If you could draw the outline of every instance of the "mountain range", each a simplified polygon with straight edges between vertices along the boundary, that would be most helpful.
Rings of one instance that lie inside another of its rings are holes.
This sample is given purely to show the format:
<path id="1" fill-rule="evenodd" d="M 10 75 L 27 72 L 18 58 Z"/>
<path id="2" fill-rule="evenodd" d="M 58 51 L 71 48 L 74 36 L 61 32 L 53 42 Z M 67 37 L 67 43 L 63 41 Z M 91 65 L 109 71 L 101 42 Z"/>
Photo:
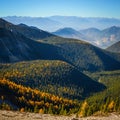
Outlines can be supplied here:
<path id="1" fill-rule="evenodd" d="M 21 32 L 24 31 L 25 29 L 24 23 L 25 24 L 29 26 L 35 26 L 39 28 L 40 29 L 51 32 L 56 35 L 69 38 L 74 38 L 87 41 L 94 45 L 102 48 L 106 48 L 110 46 L 116 42 L 120 40 L 119 34 L 120 28 L 120 21 L 119 19 L 109 18 L 91 18 L 93 17 L 88 18 L 71 16 L 60 16 L 42 17 L 21 17 L 13 16 L 10 16 L 6 17 L 2 17 L 6 20 L 13 23 L 14 24 L 20 24 L 21 28 L 19 31 Z M 34 31 L 33 30 L 31 31 L 27 31 L 31 33 L 31 38 L 33 38 Z M 39 34 L 40 32 L 39 30 L 38 34 L 42 37 L 43 36 L 44 38 L 44 34 Z M 30 28 L 35 30 L 35 27 L 32 27 Z M 22 28 L 24 25 L 24 30 Z M 50 32 L 49 35 L 47 36 L 50 36 Z M 29 34 L 28 32 L 27 34 Z M 35 35 L 34 37 L 36 37 Z M 38 39 L 38 36 L 37 37 Z"/>
<path id="2" fill-rule="evenodd" d="M 16 110 L 24 111 L 45 113 L 54 114 L 62 114 L 66 115 L 74 113 L 80 114 L 84 116 L 93 114 L 96 112 L 100 111 L 104 112 L 119 111 L 119 104 L 118 104 L 120 100 L 119 95 L 119 91 L 120 65 L 120 53 L 115 51 L 109 52 L 114 48 L 106 49 L 102 49 L 93 45 L 88 42 L 71 38 L 63 38 L 35 27 L 22 24 L 15 25 L 0 18 L 0 46 L 1 50 L 0 55 L 0 108 L 3 109 Z M 110 31 L 112 33 L 117 33 L 115 29 L 103 31 L 104 35 Z M 70 35 L 74 30 L 67 27 L 67 34 Z M 99 30 L 92 29 L 93 33 L 97 30 L 96 34 L 102 31 Z M 114 108 L 115 109 L 111 108 L 111 103 Z M 84 36 L 82 32 L 81 36 Z M 76 31 L 75 33 L 80 33 Z M 85 106 L 85 109 L 82 107 Z"/>
<path id="3" fill-rule="evenodd" d="M 87 36 L 90 40 L 93 40 L 95 45 L 100 46 L 98 47 L 106 48 L 119 41 L 120 41 L 120 35 L 119 37 L 120 31 L 120 27 L 114 26 L 107 28 L 103 30 L 94 29 L 90 29 L 82 30 L 80 32 Z"/>
<path id="4" fill-rule="evenodd" d="M 120 31 L 120 27 L 112 26 L 112 27 L 102 30 L 101 30 L 94 28 L 90 28 L 82 30 L 77 31 L 74 29 L 70 28 L 66 28 L 60 29 L 54 32 L 53 33 L 53 34 L 63 37 L 69 38 L 73 38 L 83 40 L 88 42 L 94 45 L 102 48 L 106 48 L 115 43 L 119 41 L 120 39 L 120 35 L 119 37 Z"/>
<path id="5" fill-rule="evenodd" d="M 86 17 L 67 16 L 58 16 L 42 17 L 28 17 L 12 16 L 6 16 L 8 17 L 4 17 L 2 18 L 12 23 L 17 24 L 23 23 L 30 26 L 34 26 L 44 30 L 47 31 L 53 32 L 59 29 L 63 28 L 68 27 L 78 30 L 90 28 L 94 28 L 103 29 L 113 26 L 120 26 L 120 19 L 110 18 L 101 18 L 97 17 L 99 18 L 89 17 L 88 18 Z"/>
<path id="6" fill-rule="evenodd" d="M 2 51 L 0 57 L 1 61 L 10 62 L 27 60 L 44 59 L 48 59 L 62 60 L 67 62 L 77 67 L 81 70 L 88 70 L 92 71 L 97 70 L 106 70 L 119 69 L 119 61 L 114 58 L 106 51 L 96 47 L 86 42 L 78 40 L 72 39 L 68 39 L 55 36 L 46 32 L 42 31 L 45 35 L 44 39 L 40 40 L 39 34 L 38 33 L 39 29 L 29 27 L 29 26 L 22 25 L 22 29 L 24 29 L 25 30 L 21 30 L 21 25 L 14 25 L 8 22 L 1 19 L 0 30 L 1 30 L 0 35 Z M 30 30 L 34 30 L 34 36 L 36 36 L 39 38 L 33 37 L 37 40 L 32 40 L 31 37 Z M 52 35 L 49 38 L 48 35 Z M 111 64 L 111 66 L 108 65 Z"/>

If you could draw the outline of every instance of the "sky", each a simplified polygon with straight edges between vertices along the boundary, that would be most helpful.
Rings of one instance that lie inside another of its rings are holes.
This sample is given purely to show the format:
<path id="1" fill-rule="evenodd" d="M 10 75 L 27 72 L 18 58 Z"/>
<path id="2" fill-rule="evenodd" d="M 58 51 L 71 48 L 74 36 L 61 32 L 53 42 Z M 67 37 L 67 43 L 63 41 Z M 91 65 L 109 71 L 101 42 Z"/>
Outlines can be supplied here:
<path id="1" fill-rule="evenodd" d="M 103 17 L 116 18 L 120 18 L 120 0 L 0 0 L 0 17 L 11 16 L 23 16 L 40 17 L 44 17 L 57 15 L 66 16 L 72 16 L 89 17 Z"/>

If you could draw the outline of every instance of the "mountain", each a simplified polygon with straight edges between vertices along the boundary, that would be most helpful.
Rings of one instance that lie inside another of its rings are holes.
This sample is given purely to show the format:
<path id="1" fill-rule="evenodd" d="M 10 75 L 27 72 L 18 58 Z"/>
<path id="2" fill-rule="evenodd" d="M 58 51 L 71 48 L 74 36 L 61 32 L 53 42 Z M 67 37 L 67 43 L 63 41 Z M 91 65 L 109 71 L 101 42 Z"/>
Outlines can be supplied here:
<path id="1" fill-rule="evenodd" d="M 81 30 L 78 31 L 88 37 L 88 41 L 91 41 L 89 42 L 96 40 L 98 37 L 101 31 L 99 29 L 95 28 L 90 28 Z"/>
<path id="2" fill-rule="evenodd" d="M 106 29 L 105 29 L 101 32 L 100 37 L 102 41 L 102 42 L 106 44 L 106 48 L 107 47 L 119 41 L 120 39 L 120 35 L 119 37 L 120 31 L 120 27 L 114 26 L 111 27 Z"/>
<path id="3" fill-rule="evenodd" d="M 120 41 L 118 41 L 118 42 L 108 47 L 106 50 L 113 52 L 120 53 Z"/>
<path id="4" fill-rule="evenodd" d="M 15 33 L 3 28 L 0 28 L 0 45 L 1 49 L 0 56 L 0 62 L 6 63 L 7 62 L 14 62 L 26 60 L 43 59 L 56 59 L 60 58 L 58 54 L 57 55 L 57 50 L 58 48 L 52 45 L 42 43 L 38 42 L 35 41 L 25 37 L 25 36 L 22 35 L 18 33 Z"/>
<path id="5" fill-rule="evenodd" d="M 111 54 L 111 53 L 99 48 L 94 46 L 89 43 L 79 40 L 65 38 L 57 37 L 50 37 L 42 40 L 46 43 L 52 44 L 61 48 L 59 52 L 59 53 L 63 58 L 65 60 L 69 63 L 75 66 L 79 69 L 83 71 L 84 70 L 94 71 L 107 70 L 120 69 L 120 60 L 117 59 L 117 55 L 119 58 L 119 54 Z"/>
<path id="6" fill-rule="evenodd" d="M 104 50 L 98 48 L 86 42 L 81 41 L 79 40 L 71 39 L 67 39 L 55 36 L 47 37 L 44 39 L 39 41 L 35 41 L 31 39 L 24 36 L 19 32 L 16 31 L 19 29 L 12 29 L 14 30 L 10 29 L 15 27 L 11 24 L 2 20 L 1 25 L 2 23 L 0 30 L 0 43 L 1 47 L 0 60 L 2 62 L 11 62 L 28 60 L 45 59 L 50 60 L 48 59 L 57 60 L 62 60 L 68 62 L 68 63 L 73 65 L 79 69 L 80 70 L 98 71 L 103 70 L 112 70 L 119 69 L 120 63 L 116 56 L 112 55 Z M 26 26 L 24 25 L 23 25 L 21 26 Z"/>
<path id="7" fill-rule="evenodd" d="M 77 31 L 71 28 L 62 28 L 64 29 L 60 29 L 54 32 L 51 33 L 62 37 L 68 38 L 72 38 L 85 40 L 86 39 L 84 35 Z"/>
<path id="8" fill-rule="evenodd" d="M 106 48 L 119 40 L 119 31 L 120 21 L 119 19 L 109 18 L 89 18 L 70 16 L 60 16 L 42 17 L 23 17 L 11 16 L 7 16 L 9 17 L 4 17 L 4 19 L 9 21 L 15 24 L 20 24 L 22 23 L 31 26 L 35 26 L 46 31 L 48 31 L 52 32 L 58 30 L 62 28 L 70 28 L 74 29 L 72 34 L 74 33 L 75 35 L 71 35 L 67 34 L 67 35 L 59 33 L 61 31 L 57 31 L 60 36 L 71 38 L 81 39 L 89 42 L 94 45 L 102 48 Z M 40 30 L 36 32 L 36 36 L 33 31 L 31 35 L 28 30 L 26 30 L 26 34 L 31 36 L 31 38 L 39 39 L 40 35 L 39 37 Z M 110 28 L 111 29 L 115 29 L 118 31 L 115 33 L 111 32 Z M 51 36 L 50 32 L 48 35 L 48 33 L 42 36 L 45 37 Z M 20 29 L 19 32 L 23 33 Z M 74 31 L 74 30 L 78 30 L 78 31 Z M 118 26 L 119 27 L 114 27 L 116 26 Z M 79 30 L 80 33 L 78 33 Z M 22 24 L 21 26 L 23 27 Z M 113 27 L 111 27 L 112 25 Z M 55 34 L 57 34 L 56 32 Z"/>
<path id="9" fill-rule="evenodd" d="M 80 31 L 82 34 L 88 38 L 90 39 L 87 39 L 89 42 L 97 46 L 102 48 L 106 48 L 111 45 L 115 43 L 120 40 L 120 35 L 119 37 L 120 31 L 120 27 L 115 26 L 111 26 L 113 27 L 110 27 L 106 29 L 103 30 L 99 30 L 94 28 L 95 29 L 92 28 L 81 30 Z"/>
<path id="10" fill-rule="evenodd" d="M 52 36 L 54 36 L 54 35 L 45 31 L 44 31 L 32 26 L 30 27 L 26 25 L 22 24 L 19 24 L 15 30 L 27 37 L 33 39 L 37 40 Z"/>
<path id="11" fill-rule="evenodd" d="M 103 29 L 113 26 L 120 26 L 120 19 L 110 18 L 101 18 L 97 17 L 99 18 L 91 17 L 84 17 L 68 16 L 59 16 L 43 17 L 24 17 L 10 16 L 6 16 L 8 17 L 4 17 L 2 18 L 14 24 L 18 24 L 23 23 L 30 26 L 35 26 L 46 31 L 48 31 L 52 32 L 57 30 L 61 28 L 65 28 L 68 27 L 78 30 L 90 28 L 94 28 L 94 27 L 99 29 Z"/>
<path id="12" fill-rule="evenodd" d="M 35 39 L 39 40 L 37 39 L 41 39 L 52 36 L 55 36 L 51 34 L 45 31 L 44 31 L 32 26 L 28 26 L 24 24 L 15 25 L 8 22 L 2 19 L 0 19 L 0 28 L 5 28 L 11 31 L 16 33 L 17 32 L 29 38 L 37 40 Z"/>
<path id="13" fill-rule="evenodd" d="M 62 37 L 69 38 L 73 38 L 83 40 L 88 42 L 96 46 L 103 48 L 105 48 L 111 45 L 120 40 L 119 33 L 120 35 L 120 27 L 112 26 L 112 27 L 102 30 L 100 30 L 96 28 L 90 28 L 82 30 L 77 31 L 71 28 L 66 28 L 60 29 L 55 32 L 52 33 L 54 34 Z"/>
<path id="14" fill-rule="evenodd" d="M 2 19 L 0 19 L 0 45 L 2 49 L 1 48 L 0 58 L 0 62 L 13 62 L 26 60 L 43 59 L 60 59 L 59 55 L 57 54 L 57 50 L 58 48 L 52 45 L 41 43 L 33 40 L 30 38 L 38 39 L 45 38 L 49 36 L 55 36 L 53 35 L 48 33 L 33 27 L 29 27 L 25 25 L 21 24 L 22 25 L 14 25 Z"/>

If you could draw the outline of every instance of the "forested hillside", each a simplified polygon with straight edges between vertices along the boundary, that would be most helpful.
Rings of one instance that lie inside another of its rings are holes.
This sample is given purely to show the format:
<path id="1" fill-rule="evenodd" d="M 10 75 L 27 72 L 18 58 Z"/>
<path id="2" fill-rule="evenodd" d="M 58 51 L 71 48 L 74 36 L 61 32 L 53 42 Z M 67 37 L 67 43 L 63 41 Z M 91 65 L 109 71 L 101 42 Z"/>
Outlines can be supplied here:
<path id="1" fill-rule="evenodd" d="M 74 66 L 72 66 L 69 64 L 62 61 L 47 61 L 43 60 L 45 61 L 39 61 L 23 62 L 11 64 L 3 65 L 1 65 L 0 74 L 1 79 L 4 78 L 8 79 L 17 83 L 17 84 L 21 84 L 27 86 L 38 89 L 42 91 L 50 93 L 61 96 L 66 98 L 82 100 L 80 99 L 86 99 L 84 98 L 95 92 L 101 91 L 101 90 L 105 89 L 105 86 L 99 83 L 94 81 L 74 68 Z"/>
<path id="2" fill-rule="evenodd" d="M 55 46 L 48 44 L 41 43 L 28 38 L 26 38 L 26 37 L 19 33 L 15 33 L 11 31 L 4 28 L 0 28 L 0 46 L 1 50 L 0 55 L 0 63 L 8 63 L 21 61 L 28 60 L 45 59 L 61 59 L 61 58 L 58 53 L 58 50 L 59 48 Z"/>
<path id="3" fill-rule="evenodd" d="M 29 87 L 25 87 L 21 85 L 15 84 L 15 83 L 5 79 L 1 79 L 0 82 L 0 109 L 13 110 L 20 110 L 22 112 L 26 111 L 33 112 L 45 113 L 54 114 L 65 114 L 63 115 L 70 114 L 76 112 L 79 108 L 79 104 L 71 100 L 60 98 L 62 97 L 55 96 L 47 93 L 41 92 L 40 91 L 36 89 L 32 89 Z"/>
<path id="4" fill-rule="evenodd" d="M 120 112 L 120 83 L 119 85 L 120 81 L 120 70 L 116 71 L 105 71 L 93 73 L 86 72 L 87 75 L 97 81 L 99 81 L 99 82 L 104 84 L 107 88 L 107 89 L 102 92 L 100 92 L 96 94 L 95 94 L 87 99 L 86 100 L 83 104 L 86 104 L 86 107 L 84 109 L 83 116 L 95 114 L 102 114 L 112 112 Z"/>
<path id="5" fill-rule="evenodd" d="M 37 28 L 33 26 L 28 26 L 24 24 L 22 24 L 22 23 L 18 25 L 13 25 L 15 24 L 9 23 L 10 22 L 3 20 L 5 19 L 0 18 L 0 28 L 3 28 L 11 31 L 15 33 L 19 33 L 23 35 L 28 38 L 33 39 L 41 39 L 46 38 L 51 36 L 55 36 L 54 35 L 42 30 Z"/>
<path id="6" fill-rule="evenodd" d="M 9 110 L 12 109 L 18 109 L 22 112 L 23 111 L 37 112 L 42 113 L 61 114 L 65 114 L 63 115 L 74 113 L 78 116 L 82 117 L 84 116 L 88 116 L 94 114 L 94 115 L 101 114 L 105 114 L 111 112 L 119 112 L 120 110 L 120 87 L 119 83 L 120 77 L 120 71 L 115 71 L 111 72 L 103 72 L 91 73 L 87 72 L 85 73 L 95 80 L 101 82 L 108 88 L 103 91 L 98 93 L 96 93 L 90 97 L 89 97 L 83 101 L 74 101 L 66 99 L 46 93 L 38 91 L 39 90 L 35 89 L 34 90 L 29 87 L 23 87 L 25 86 L 15 84 L 15 83 L 8 80 L 2 79 L 0 81 L 0 102 L 1 100 L 0 108 Z"/>
<path id="7" fill-rule="evenodd" d="M 120 69 L 120 60 L 116 58 L 119 57 L 119 53 L 118 56 L 116 53 L 115 55 L 108 52 L 92 45 L 86 42 L 74 39 L 70 39 L 58 37 L 50 37 L 42 40 L 46 43 L 52 44 L 61 48 L 59 52 L 58 52 L 66 61 L 75 66 L 80 70 L 83 71 L 83 70 L 94 71 L 109 70 L 113 70 Z"/>

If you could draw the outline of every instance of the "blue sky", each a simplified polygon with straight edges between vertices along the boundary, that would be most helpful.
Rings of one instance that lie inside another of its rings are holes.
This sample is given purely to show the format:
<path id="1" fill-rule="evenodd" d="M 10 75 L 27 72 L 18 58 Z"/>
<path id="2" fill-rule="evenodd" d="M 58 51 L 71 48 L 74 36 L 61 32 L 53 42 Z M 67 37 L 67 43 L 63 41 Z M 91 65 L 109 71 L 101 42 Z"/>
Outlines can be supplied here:
<path id="1" fill-rule="evenodd" d="M 73 16 L 90 17 L 107 17 L 120 18 L 120 0 L 0 0 L 0 17 L 8 16 L 12 16 L 16 15 L 17 16 L 27 16 L 40 17 L 58 15 L 69 16 Z"/>

